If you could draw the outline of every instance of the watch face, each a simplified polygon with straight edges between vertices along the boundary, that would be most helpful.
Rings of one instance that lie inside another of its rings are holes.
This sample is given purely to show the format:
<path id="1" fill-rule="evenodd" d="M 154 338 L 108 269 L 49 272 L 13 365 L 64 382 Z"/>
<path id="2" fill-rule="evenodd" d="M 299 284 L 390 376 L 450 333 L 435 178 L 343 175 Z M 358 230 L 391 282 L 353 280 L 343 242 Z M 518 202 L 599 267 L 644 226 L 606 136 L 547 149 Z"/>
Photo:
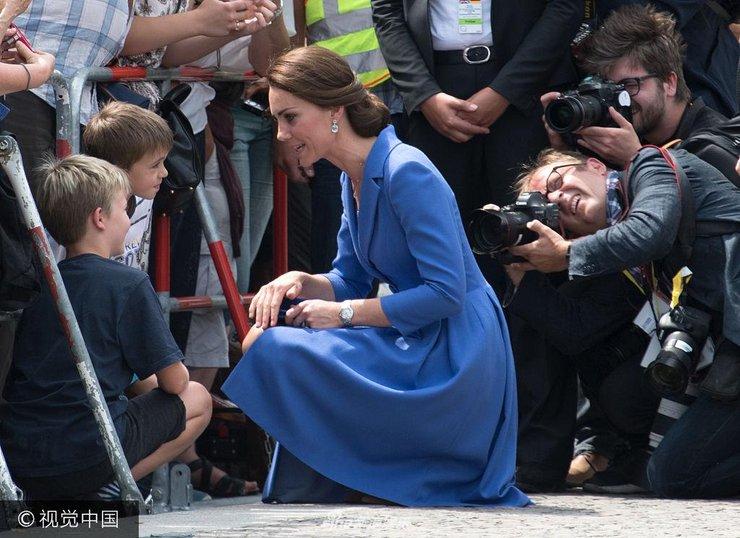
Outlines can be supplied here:
<path id="1" fill-rule="evenodd" d="M 351 321 L 353 315 L 353 311 L 350 305 L 346 305 L 341 308 L 339 314 L 340 319 L 343 324 L 349 324 Z"/>

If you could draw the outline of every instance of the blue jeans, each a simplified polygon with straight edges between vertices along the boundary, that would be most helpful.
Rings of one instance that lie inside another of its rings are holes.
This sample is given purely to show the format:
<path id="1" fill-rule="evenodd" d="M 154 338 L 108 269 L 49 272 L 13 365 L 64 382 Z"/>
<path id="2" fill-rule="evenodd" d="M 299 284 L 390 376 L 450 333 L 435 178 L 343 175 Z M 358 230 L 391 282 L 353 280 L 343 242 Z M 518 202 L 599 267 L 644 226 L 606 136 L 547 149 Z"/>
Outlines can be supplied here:
<path id="1" fill-rule="evenodd" d="M 234 145 L 230 154 L 232 162 L 241 181 L 246 211 L 243 232 L 239 245 L 241 254 L 236 260 L 238 289 L 243 293 L 249 291 L 250 269 L 258 251 L 273 208 L 272 132 L 273 128 L 271 121 L 246 111 L 237 106 L 232 108 L 234 120 Z"/>
<path id="2" fill-rule="evenodd" d="M 724 403 L 702 394 L 670 429 L 650 459 L 648 466 L 648 478 L 652 491 L 662 497 L 709 498 L 726 497 L 740 495 L 740 401 Z"/>

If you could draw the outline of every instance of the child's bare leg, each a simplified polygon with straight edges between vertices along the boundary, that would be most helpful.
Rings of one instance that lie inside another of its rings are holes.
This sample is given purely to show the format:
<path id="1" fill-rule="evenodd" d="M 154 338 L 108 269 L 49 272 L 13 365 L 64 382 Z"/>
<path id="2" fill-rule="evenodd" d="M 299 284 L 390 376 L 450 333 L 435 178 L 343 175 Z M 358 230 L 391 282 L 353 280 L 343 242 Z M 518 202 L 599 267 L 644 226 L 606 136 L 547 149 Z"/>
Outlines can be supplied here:
<path id="1" fill-rule="evenodd" d="M 254 342 L 263 334 L 264 330 L 263 328 L 252 326 L 246 337 L 244 339 L 242 343 L 242 352 L 246 353 Z"/>
<path id="2" fill-rule="evenodd" d="M 212 407 L 210 393 L 200 384 L 191 381 L 183 392 L 178 395 L 184 403 L 186 412 L 186 422 L 184 431 L 176 438 L 165 443 L 152 453 L 135 464 L 131 470 L 133 477 L 137 480 L 150 473 L 160 466 L 173 460 L 188 448 L 192 446 L 194 442 L 206 428 L 210 420 Z"/>

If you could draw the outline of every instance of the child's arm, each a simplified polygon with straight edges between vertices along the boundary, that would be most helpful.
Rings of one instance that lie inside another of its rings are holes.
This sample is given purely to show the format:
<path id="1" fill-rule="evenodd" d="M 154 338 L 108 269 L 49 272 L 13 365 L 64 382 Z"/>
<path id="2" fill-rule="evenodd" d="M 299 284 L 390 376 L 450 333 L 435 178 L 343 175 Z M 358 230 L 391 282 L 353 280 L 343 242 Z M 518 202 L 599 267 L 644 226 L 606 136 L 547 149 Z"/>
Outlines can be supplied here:
<path id="1" fill-rule="evenodd" d="M 156 372 L 155 374 L 159 388 L 165 392 L 176 395 L 181 393 L 187 388 L 189 381 L 189 374 L 187 369 L 182 362 L 176 362 Z"/>

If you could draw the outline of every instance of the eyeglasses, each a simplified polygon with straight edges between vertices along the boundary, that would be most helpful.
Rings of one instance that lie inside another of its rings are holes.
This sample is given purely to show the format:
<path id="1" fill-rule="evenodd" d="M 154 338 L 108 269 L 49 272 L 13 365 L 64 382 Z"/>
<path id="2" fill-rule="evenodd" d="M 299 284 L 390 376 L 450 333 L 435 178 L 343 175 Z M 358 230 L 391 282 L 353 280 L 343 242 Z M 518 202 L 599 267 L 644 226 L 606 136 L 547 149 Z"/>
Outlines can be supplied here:
<path id="1" fill-rule="evenodd" d="M 546 180 L 546 190 L 545 194 L 546 196 L 550 193 L 558 190 L 562 187 L 564 178 L 562 173 L 557 170 L 562 169 L 569 168 L 575 166 L 575 163 L 569 163 L 567 164 L 559 165 L 553 167 Z"/>
<path id="2" fill-rule="evenodd" d="M 651 78 L 660 78 L 660 76 L 656 74 L 648 74 L 643 76 L 626 78 L 619 81 L 616 83 L 623 85 L 628 94 L 632 97 L 636 96 L 640 92 L 642 82 Z"/>
<path id="3" fill-rule="evenodd" d="M 126 212 L 128 217 L 130 218 L 133 216 L 137 206 L 136 196 L 132 194 L 128 199 L 127 201 Z"/>

